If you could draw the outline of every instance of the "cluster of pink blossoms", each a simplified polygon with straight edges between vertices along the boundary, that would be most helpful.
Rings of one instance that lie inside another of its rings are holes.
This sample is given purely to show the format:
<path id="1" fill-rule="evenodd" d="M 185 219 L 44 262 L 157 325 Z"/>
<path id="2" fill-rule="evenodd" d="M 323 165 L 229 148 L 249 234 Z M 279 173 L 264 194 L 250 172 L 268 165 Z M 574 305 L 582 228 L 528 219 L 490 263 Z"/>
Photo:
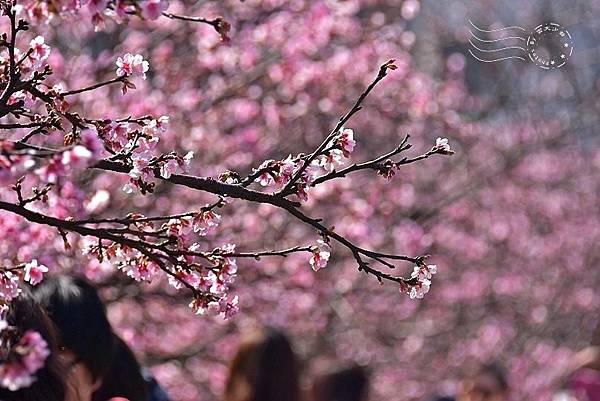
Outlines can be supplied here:
<path id="1" fill-rule="evenodd" d="M 162 178 L 168 179 L 172 174 L 186 171 L 194 155 L 193 150 L 182 156 L 172 153 L 167 154 L 157 158 L 154 154 L 159 141 L 159 136 L 168 130 L 169 116 L 162 116 L 157 119 L 153 119 L 143 125 L 142 129 L 136 128 L 130 122 L 112 122 L 100 128 L 100 135 L 109 149 L 113 152 L 127 156 L 131 161 L 132 168 L 129 173 L 130 181 L 122 189 L 127 193 L 132 193 L 152 182 L 155 177 L 155 169 Z"/>
<path id="2" fill-rule="evenodd" d="M 411 299 L 421 299 L 429 292 L 432 276 L 437 273 L 437 265 L 416 265 L 411 274 L 411 278 L 416 280 L 417 283 L 410 285 L 402 283 L 400 287 L 400 292 L 408 294 Z"/>
<path id="3" fill-rule="evenodd" d="M 14 143 L 0 139 L 0 185 L 10 185 L 14 183 L 14 178 L 22 175 L 25 170 L 24 161 L 29 158 L 21 155 L 10 155 L 14 149 Z"/>
<path id="4" fill-rule="evenodd" d="M 183 244 L 189 243 L 189 239 L 192 232 L 202 236 L 213 233 L 220 223 L 221 216 L 211 210 L 196 213 L 192 216 L 186 216 L 181 218 L 169 220 L 166 224 L 166 228 L 169 235 L 177 238 L 177 241 Z"/>
<path id="5" fill-rule="evenodd" d="M 30 41 L 30 47 L 24 55 L 21 50 L 15 47 L 14 56 L 14 60 L 18 65 L 19 71 L 22 77 L 27 79 L 31 78 L 32 74 L 36 72 L 41 72 L 45 67 L 45 62 L 51 53 L 51 48 L 45 44 L 45 40 L 42 36 L 38 36 Z M 33 106 L 35 102 L 35 98 L 28 91 L 19 90 L 10 95 L 7 101 L 7 105 L 12 105 L 22 101 L 25 107 L 29 108 Z M 6 54 L 0 55 L 0 65 L 4 71 L 9 71 L 9 56 L 7 52 Z M 8 77 L 3 75 L 2 81 L 7 81 Z"/>
<path id="6" fill-rule="evenodd" d="M 35 259 L 34 259 L 28 263 L 18 266 L 12 269 L 0 269 L 0 304 L 5 304 L 9 302 L 20 294 L 21 290 L 19 287 L 22 280 L 34 286 L 38 284 L 43 280 L 44 274 L 50 270 L 45 265 L 41 264 Z"/>
<path id="7" fill-rule="evenodd" d="M 299 156 L 293 157 L 290 155 L 284 160 L 266 160 L 259 166 L 258 170 L 262 172 L 255 180 L 263 186 L 278 189 L 285 187 L 299 170 L 303 170 L 301 175 L 294 185 L 294 192 L 301 200 L 306 201 L 308 198 L 308 189 L 319 175 L 323 169 L 327 172 L 331 172 L 338 166 L 342 164 L 344 159 L 349 157 L 355 146 L 355 142 L 353 138 L 353 130 L 349 129 L 341 129 L 341 132 L 333 138 L 331 142 L 325 149 L 322 154 L 315 158 L 310 165 L 304 168 L 305 163 L 305 159 Z"/>
<path id="8" fill-rule="evenodd" d="M 5 271 L 0 274 L 0 300 L 8 302 L 10 301 L 19 295 L 21 291 L 19 287 L 20 281 L 19 275 L 12 271 Z"/>
<path id="9" fill-rule="evenodd" d="M 75 14 L 89 14 L 91 17 L 91 21 L 96 29 L 103 28 L 105 21 L 105 17 L 111 17 L 119 21 L 126 21 L 133 15 L 137 15 L 149 20 L 155 20 L 161 16 L 163 12 L 167 9 L 169 4 L 167 0 L 92 0 L 64 1 L 58 2 L 50 0 L 21 0 L 19 6 L 19 11 L 25 11 L 30 20 L 38 22 L 49 22 L 56 15 L 63 16 L 67 16 Z"/>
<path id="10" fill-rule="evenodd" d="M 29 42 L 29 48 L 26 54 L 24 54 L 16 47 L 14 56 L 16 62 L 20 62 L 19 66 L 19 70 L 22 75 L 27 76 L 34 71 L 40 71 L 45 62 L 48 58 L 51 52 L 51 47 L 46 44 L 44 37 L 39 35 Z M 0 63 L 8 63 L 8 53 L 0 58 Z"/>
<path id="11" fill-rule="evenodd" d="M 36 380 L 35 373 L 44 366 L 45 361 L 50 354 L 47 343 L 39 333 L 28 329 L 21 337 L 18 343 L 12 346 L 8 353 L 8 357 L 0 365 L 0 386 L 8 389 L 13 392 L 29 386 Z M 5 321 L 0 321 L 0 346 L 2 346 L 2 341 L 8 326 Z"/>
<path id="12" fill-rule="evenodd" d="M 239 310 L 239 299 L 237 295 L 232 298 L 228 296 L 229 285 L 234 282 L 237 271 L 237 264 L 234 258 L 227 256 L 233 253 L 235 249 L 235 244 L 226 244 L 212 251 L 208 259 L 213 266 L 205 267 L 201 270 L 191 271 L 180 271 L 177 276 L 181 280 L 190 285 L 196 290 L 200 291 L 204 295 L 193 299 L 189 306 L 196 314 L 214 316 L 220 315 L 224 318 L 229 318 L 236 314 Z M 182 283 L 170 276 L 169 282 L 178 289 Z M 192 257 L 188 257 L 186 261 L 191 264 L 195 262 Z M 190 247 L 191 250 L 200 248 L 198 244 L 195 244 Z"/>
<path id="13" fill-rule="evenodd" d="M 61 152 L 56 153 L 50 160 L 40 167 L 35 170 L 36 174 L 44 181 L 50 183 L 55 183 L 59 177 L 67 175 L 69 172 L 82 170 L 90 166 L 96 162 L 104 152 L 104 147 L 96 132 L 87 128 L 80 133 L 80 143 Z M 35 163 L 32 159 L 24 164 L 28 167 L 33 167 Z"/>
<path id="14" fill-rule="evenodd" d="M 165 272 L 167 276 L 169 284 L 178 289 L 188 288 L 194 290 L 195 296 L 189 306 L 198 314 L 222 315 L 225 319 L 233 316 L 238 310 L 238 297 L 229 298 L 228 291 L 237 273 L 237 263 L 234 257 L 235 245 L 227 244 L 209 251 L 203 251 L 200 243 L 196 242 L 198 236 L 202 237 L 213 233 L 219 225 L 221 216 L 210 209 L 171 219 L 157 227 L 142 214 L 128 214 L 130 228 L 142 232 L 164 233 L 169 239 L 167 247 L 154 252 L 153 256 L 143 253 L 139 250 L 119 243 L 103 244 L 91 243 L 83 251 L 94 256 L 100 261 L 108 260 L 136 281 L 150 282 Z M 159 265 L 161 256 L 167 256 L 171 263 Z"/>
<path id="15" fill-rule="evenodd" d="M 239 312 L 239 297 L 236 295 L 230 299 L 226 296 L 222 297 L 217 301 L 211 301 L 207 302 L 203 299 L 199 298 L 195 298 L 188 306 L 198 315 L 216 316 L 222 316 L 225 320 L 232 317 Z"/>
<path id="16" fill-rule="evenodd" d="M 341 133 L 334 139 L 334 147 L 319 158 L 316 164 L 321 166 L 328 172 L 334 171 L 336 167 L 340 166 L 343 162 L 343 158 L 349 158 L 356 144 L 355 140 L 353 138 L 353 129 L 342 129 Z"/>
<path id="17" fill-rule="evenodd" d="M 146 73 L 149 69 L 149 65 L 148 61 L 144 60 L 142 55 L 138 54 L 134 55 L 127 53 L 122 57 L 118 57 L 116 64 L 117 65 L 116 74 L 118 78 L 123 78 L 122 92 L 124 96 L 129 89 L 136 89 L 135 85 L 126 78 L 130 77 L 141 77 L 144 81 L 146 78 Z"/>
<path id="18" fill-rule="evenodd" d="M 127 76 L 138 76 L 145 80 L 146 78 L 146 73 L 149 69 L 149 65 L 148 61 L 144 60 L 142 55 L 139 54 L 133 55 L 131 53 L 127 53 L 122 57 L 118 57 L 116 63 L 117 67 L 116 74 L 118 77 Z"/>

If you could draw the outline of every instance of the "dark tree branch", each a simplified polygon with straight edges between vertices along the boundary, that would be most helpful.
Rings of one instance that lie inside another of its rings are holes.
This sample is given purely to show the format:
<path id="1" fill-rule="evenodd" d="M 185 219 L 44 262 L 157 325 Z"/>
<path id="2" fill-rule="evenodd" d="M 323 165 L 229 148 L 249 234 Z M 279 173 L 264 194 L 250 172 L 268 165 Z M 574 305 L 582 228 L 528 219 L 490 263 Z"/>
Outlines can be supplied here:
<path id="1" fill-rule="evenodd" d="M 355 114 L 362 109 L 361 105 L 365 99 L 373 89 L 387 74 L 388 69 L 393 69 L 397 68 L 393 64 L 393 60 L 391 60 L 380 67 L 378 74 L 365 90 L 358 98 L 352 108 L 344 115 L 340 119 L 334 128 L 325 139 L 309 157 L 305 161 L 303 165 L 293 176 L 284 188 L 279 192 L 285 196 L 285 195 L 290 193 L 293 186 L 316 157 L 318 157 L 329 144 L 332 139 L 336 136 L 347 121 Z"/>

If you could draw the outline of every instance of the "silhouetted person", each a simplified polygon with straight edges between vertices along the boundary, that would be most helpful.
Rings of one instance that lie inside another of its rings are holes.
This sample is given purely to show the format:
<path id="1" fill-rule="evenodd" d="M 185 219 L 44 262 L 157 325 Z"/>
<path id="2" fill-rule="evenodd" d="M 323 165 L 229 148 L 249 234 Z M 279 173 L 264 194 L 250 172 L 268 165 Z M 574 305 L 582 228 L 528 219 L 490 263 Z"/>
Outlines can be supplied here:
<path id="1" fill-rule="evenodd" d="M 65 358 L 72 367 L 79 393 L 80 401 L 106 401 L 105 395 L 126 397 L 131 401 L 168 401 L 163 391 L 151 376 L 147 381 L 143 377 L 138 363 L 134 355 L 127 345 L 114 333 L 106 315 L 106 310 L 94 286 L 83 278 L 64 275 L 48 277 L 35 288 L 34 296 L 47 311 L 49 316 L 54 322 L 58 330 L 60 345 L 65 348 Z M 99 396 L 92 396 L 97 391 L 103 391 Z M 102 386 L 105 379 L 107 386 Z"/>
<path id="2" fill-rule="evenodd" d="M 368 397 L 369 379 L 366 369 L 356 364 L 342 365 L 335 366 L 326 370 L 313 379 L 311 390 L 311 401 L 366 401 Z"/>
<path id="3" fill-rule="evenodd" d="M 4 327 L 0 334 L 0 366 L 6 368 L 7 363 L 15 362 L 14 347 L 22 338 L 23 334 L 29 330 L 39 333 L 45 342 L 50 353 L 46 358 L 42 367 L 34 373 L 35 381 L 28 386 L 13 391 L 0 385 L 0 400 L 5 401 L 65 401 L 68 388 L 64 379 L 65 369 L 60 362 L 58 356 L 58 345 L 55 328 L 43 309 L 36 303 L 26 290 L 12 301 L 4 319 L 8 327 Z"/>
<path id="4" fill-rule="evenodd" d="M 57 328 L 60 346 L 65 348 L 62 355 L 68 365 L 72 378 L 71 382 L 75 383 L 81 401 L 89 401 L 93 392 L 99 387 L 112 361 L 115 350 L 115 344 L 111 326 L 106 316 L 105 308 L 94 287 L 83 278 L 62 275 L 46 277 L 44 281 L 36 286 L 34 290 L 34 297 L 45 309 Z"/>
<path id="5" fill-rule="evenodd" d="M 225 390 L 225 401 L 299 401 L 299 368 L 297 358 L 288 339 L 284 333 L 272 328 L 266 328 L 250 334 L 243 339 L 230 365 Z"/>

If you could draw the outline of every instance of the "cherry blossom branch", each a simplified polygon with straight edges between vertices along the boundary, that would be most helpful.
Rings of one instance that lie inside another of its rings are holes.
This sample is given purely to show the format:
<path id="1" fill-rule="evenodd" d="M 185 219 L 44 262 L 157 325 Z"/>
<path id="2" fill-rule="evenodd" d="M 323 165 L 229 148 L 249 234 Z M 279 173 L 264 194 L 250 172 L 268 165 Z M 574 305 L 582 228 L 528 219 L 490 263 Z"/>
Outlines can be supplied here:
<path id="1" fill-rule="evenodd" d="M 64 169 L 70 160 L 83 160 L 87 167 L 130 175 L 129 191 L 138 188 L 143 194 L 154 191 L 155 179 L 222 196 L 256 203 L 269 204 L 284 210 L 293 217 L 316 230 L 322 238 L 317 246 L 306 247 L 298 246 L 283 250 L 235 253 L 232 247 L 217 248 L 211 252 L 198 251 L 196 243 L 188 249 L 186 242 L 188 226 L 197 219 L 204 220 L 203 214 L 211 212 L 211 208 L 195 213 L 148 218 L 138 215 L 119 218 L 71 220 L 65 225 L 56 220 L 51 220 L 67 243 L 66 230 L 100 239 L 95 251 L 101 259 L 108 252 L 101 240 L 108 240 L 122 247 L 134 249 L 178 281 L 182 280 L 177 274 L 189 274 L 200 268 L 221 276 L 225 260 L 234 257 L 286 256 L 295 252 L 311 252 L 311 264 L 316 271 L 330 256 L 329 242 L 334 241 L 346 248 L 355 258 L 359 271 L 374 275 L 380 282 L 387 280 L 399 283 L 403 292 L 411 285 L 416 286 L 414 276 L 409 279 L 388 274 L 373 267 L 371 263 L 395 269 L 394 261 L 413 262 L 418 270 L 424 268 L 425 257 L 382 253 L 360 247 L 322 223 L 321 219 L 310 217 L 299 209 L 302 203 L 286 198 L 293 193 L 302 199 L 306 200 L 306 188 L 360 170 L 373 168 L 387 176 L 392 175 L 392 168 L 426 158 L 435 153 L 451 152 L 447 143 L 436 144 L 428 153 L 411 159 L 406 158 L 394 163 L 390 158 L 410 148 L 407 135 L 394 150 L 370 161 L 351 165 L 338 171 L 332 170 L 312 183 L 310 175 L 303 177 L 317 157 L 349 157 L 355 143 L 350 129 L 342 130 L 345 123 L 362 108 L 362 104 L 371 91 L 387 74 L 388 70 L 397 68 L 391 60 L 381 66 L 377 75 L 325 139 L 309 156 L 301 154 L 282 162 L 268 161 L 242 181 L 231 171 L 221 175 L 225 182 L 208 177 L 199 177 L 176 173 L 187 161 L 173 152 L 159 155 L 150 154 L 157 135 L 169 121 L 148 116 L 137 118 L 128 117 L 117 120 L 97 120 L 86 118 L 69 110 L 64 97 L 94 90 L 115 83 L 123 83 L 123 93 L 128 88 L 136 88 L 128 79 L 131 75 L 144 78 L 149 65 L 141 55 L 127 54 L 117 60 L 117 77 L 86 87 L 65 92 L 54 88 L 46 92 L 37 87 L 51 71 L 48 66 L 25 82 L 17 82 L 17 88 L 26 91 L 47 104 L 48 110 L 63 116 L 72 124 L 72 130 L 64 139 L 66 147 L 59 149 L 31 145 L 24 141 L 10 142 L 10 147 L 3 147 L 5 153 L 24 151 L 26 156 L 51 159 L 55 169 Z M 266 193 L 248 188 L 249 184 L 263 174 L 272 175 L 276 181 L 282 167 L 290 180 L 282 179 L 282 189 L 274 193 Z M 33 222 L 49 221 L 38 213 L 33 215 L 25 206 L 29 203 L 45 199 L 49 186 L 27 200 L 20 194 L 20 185 L 17 189 L 19 204 L 9 210 L 22 216 Z M 124 265 L 137 279 L 148 274 L 148 263 L 137 256 Z M 213 295 L 195 291 L 194 309 L 202 310 L 214 299 Z M 41 38 L 36 38 L 30 45 L 36 49 L 36 57 L 45 58 L 50 51 Z M 93 154 L 102 146 L 112 156 L 94 162 Z M 84 146 L 80 145 L 84 130 L 88 144 Z M 128 123 L 138 124 L 140 129 L 128 129 Z M 195 262 L 189 258 L 200 257 L 205 263 Z M 164 222 L 157 230 L 152 224 Z M 96 131 L 95 135 L 88 129 L 90 124 Z M 212 207 L 223 206 L 221 200 Z"/>
<path id="2" fill-rule="evenodd" d="M 359 247 L 321 224 L 321 220 L 311 218 L 298 210 L 299 203 L 290 201 L 281 193 L 269 194 L 249 189 L 244 186 L 247 182 L 241 184 L 231 184 L 220 182 L 210 178 L 173 174 L 165 180 L 176 184 L 225 196 L 242 199 L 253 202 L 266 203 L 282 208 L 295 217 L 314 228 L 326 238 L 330 238 L 343 245 L 354 255 L 360 270 L 374 275 L 380 280 L 387 280 L 407 284 L 413 282 L 402 277 L 396 277 L 372 268 L 362 257 L 368 258 L 389 268 L 396 267 L 389 261 L 407 261 L 422 266 L 425 256 L 413 257 L 402 255 L 380 253 Z M 371 161 L 353 165 L 337 172 L 333 172 L 317 179 L 318 181 L 315 185 L 333 178 L 342 177 L 351 172 L 374 167 L 381 169 L 380 163 L 401 152 L 410 149 L 407 135 L 395 149 Z M 339 120 L 342 124 L 361 108 L 360 104 L 372 89 L 383 77 L 390 63 L 382 65 L 377 77 L 361 95 L 351 110 Z M 115 160 L 101 160 L 92 167 L 123 173 L 131 172 L 131 167 Z M 446 149 L 436 145 L 432 150 L 425 154 L 411 159 L 405 158 L 398 162 L 394 162 L 394 166 L 418 161 L 428 157 L 432 154 L 440 153 Z M 333 147 L 328 138 L 313 155 Z M 155 178 L 164 180 L 159 171 L 155 168 L 153 172 Z M 126 233 L 143 236 L 143 232 L 130 232 Z M 17 147 L 24 145 L 19 143 Z"/>
<path id="3" fill-rule="evenodd" d="M 84 236 L 92 236 L 101 239 L 110 240 L 116 242 L 120 242 L 131 247 L 143 251 L 137 248 L 142 245 L 145 247 L 151 244 L 143 243 L 125 238 L 120 238 L 107 232 L 105 229 L 90 228 L 67 219 L 61 219 L 42 214 L 25 208 L 24 205 L 0 201 L 0 209 L 19 215 L 27 220 L 31 222 L 78 233 Z"/>
<path id="4" fill-rule="evenodd" d="M 200 23 L 204 23 L 212 26 L 215 30 L 221 37 L 225 41 L 229 40 L 228 34 L 231 28 L 230 24 L 221 17 L 220 16 L 216 18 L 211 20 L 206 18 L 200 17 L 189 16 L 173 14 L 174 13 L 163 12 L 162 15 L 169 18 L 177 20 L 192 22 Z"/>
<path id="5" fill-rule="evenodd" d="M 332 239 L 344 246 L 353 254 L 359 266 L 359 269 L 375 276 L 379 279 L 410 284 L 412 280 L 401 277 L 393 276 L 370 267 L 362 258 L 363 256 L 372 259 L 389 267 L 393 265 L 386 260 L 410 262 L 419 265 L 424 264 L 425 256 L 412 257 L 404 255 L 389 254 L 377 252 L 360 247 L 321 223 L 321 220 L 309 217 L 297 208 L 298 204 L 275 194 L 268 194 L 241 187 L 237 185 L 223 183 L 210 178 L 174 174 L 166 180 L 156 173 L 156 178 L 175 184 L 198 190 L 206 191 L 219 195 L 242 199 L 250 202 L 270 204 L 284 210 L 301 221 L 313 227 L 324 236 Z M 103 160 L 92 167 L 122 173 L 128 173 L 130 168 L 120 163 Z M 29 148 L 40 148 L 25 144 Z M 17 148 L 23 144 L 15 144 Z M 191 254 L 199 256 L 198 252 Z"/>
<path id="6" fill-rule="evenodd" d="M 364 92 L 360 95 L 351 109 L 344 115 L 340 119 L 335 127 L 317 148 L 308 158 L 297 172 L 293 175 L 291 179 L 287 184 L 280 192 L 284 196 L 290 193 L 292 188 L 308 167 L 323 151 L 330 143 L 333 138 L 337 135 L 347 121 L 355 114 L 362 109 L 361 104 L 373 89 L 381 80 L 387 76 L 388 69 L 395 70 L 397 67 L 393 64 L 395 60 L 390 60 L 381 66 L 377 75 L 373 81 L 368 86 Z"/>
<path id="7" fill-rule="evenodd" d="M 30 128 L 41 127 L 47 125 L 46 122 L 33 122 L 29 123 L 18 123 L 0 124 L 0 130 L 13 129 L 19 129 Z"/>
<path id="8" fill-rule="evenodd" d="M 220 306 L 223 298 L 215 288 L 225 287 L 237 270 L 235 262 L 232 258 L 238 257 L 259 259 L 263 257 L 285 257 L 291 253 L 302 252 L 315 253 L 314 247 L 302 247 L 298 246 L 282 250 L 274 250 L 251 252 L 235 252 L 233 246 L 228 245 L 206 252 L 195 251 L 197 243 L 188 247 L 184 244 L 185 226 L 193 224 L 196 232 L 196 224 L 200 224 L 202 229 L 212 228 L 217 217 L 210 209 L 222 205 L 222 199 L 215 203 L 206 207 L 202 212 L 187 213 L 178 215 L 154 217 L 149 218 L 129 216 L 124 219 L 116 219 L 90 220 L 85 222 L 103 223 L 112 222 L 140 227 L 141 232 L 128 229 L 89 227 L 81 221 L 57 218 L 27 209 L 23 202 L 16 204 L 0 201 L 0 209 L 20 216 L 33 223 L 57 228 L 68 248 L 67 232 L 73 232 L 83 236 L 98 238 L 98 244 L 89 248 L 88 252 L 97 256 L 100 262 L 105 258 L 111 259 L 120 254 L 131 254 L 130 249 L 136 250 L 179 284 L 188 288 L 195 296 L 190 306 L 202 313 L 208 309 L 218 307 L 220 312 L 226 312 L 236 308 L 237 299 Z M 152 278 L 155 273 L 146 261 L 138 256 L 134 256 L 126 261 L 119 261 L 120 268 L 126 270 L 127 274 L 139 281 Z M 163 220 L 167 217 L 175 217 L 157 231 L 153 231 L 151 222 Z M 189 257 L 201 257 L 206 263 L 200 264 Z M 133 239 L 128 235 L 135 235 L 139 239 Z M 203 272 L 206 276 L 194 276 Z M 150 242 L 145 237 L 154 237 Z M 103 240 L 111 241 L 106 245 Z"/>
<path id="9" fill-rule="evenodd" d="M 120 83 L 124 82 L 127 78 L 126 76 L 120 76 L 110 80 L 91 85 L 90 86 L 79 89 L 61 92 L 60 95 L 63 96 L 69 96 L 85 92 L 90 91 L 109 85 L 116 83 Z"/>
<path id="10" fill-rule="evenodd" d="M 310 218 L 296 208 L 284 208 L 291 214 L 300 220 L 314 227 L 325 237 L 333 239 L 345 247 L 351 252 L 359 266 L 359 271 L 364 271 L 365 273 L 374 275 L 379 281 L 385 280 L 412 285 L 413 279 L 407 279 L 400 276 L 393 276 L 370 267 L 368 263 L 363 260 L 363 256 L 374 260 L 388 267 L 395 267 L 386 259 L 411 262 L 418 266 L 423 266 L 427 255 L 413 257 L 402 255 L 381 253 L 363 248 L 357 245 L 323 225 L 320 219 Z"/>
<path id="11" fill-rule="evenodd" d="M 13 7 L 16 5 L 16 1 L 11 1 L 11 5 L 4 4 L 4 10 L 10 21 L 10 42 L 4 43 L 7 47 L 9 58 L 9 71 L 8 82 L 4 90 L 0 96 L 0 117 L 6 115 L 11 109 L 7 104 L 9 97 L 13 94 L 19 78 L 15 58 L 16 37 L 20 29 L 25 29 L 26 25 L 22 25 L 20 22 L 17 26 L 16 14 Z"/>
<path id="12" fill-rule="evenodd" d="M 371 169 L 379 171 L 383 169 L 382 163 L 388 159 L 397 155 L 398 154 L 411 148 L 413 146 L 407 143 L 410 136 L 406 135 L 398 146 L 393 150 L 385 154 L 370 161 L 360 163 L 356 163 L 337 171 L 335 170 L 325 175 L 316 178 L 312 184 L 314 186 L 333 179 L 344 177 L 348 174 L 360 170 Z"/>
<path id="13" fill-rule="evenodd" d="M 310 246 L 296 246 L 281 250 L 272 250 L 252 252 L 243 252 L 217 253 L 212 253 L 214 254 L 231 257 L 242 258 L 253 258 L 258 260 L 262 257 L 269 256 L 277 256 L 286 257 L 291 254 L 296 253 L 305 253 L 307 252 L 312 253 L 314 250 L 314 248 Z M 188 254 L 199 255 L 198 253 L 192 253 L 194 252 Z"/>
<path id="14" fill-rule="evenodd" d="M 119 224 L 126 225 L 143 223 L 156 222 L 193 216 L 197 212 L 189 212 L 178 214 L 161 216 L 147 217 L 138 217 L 134 214 L 130 214 L 124 218 L 114 218 L 96 219 L 74 220 L 75 223 L 80 224 Z M 217 207 L 222 207 L 225 201 L 224 198 L 220 198 L 217 202 L 200 208 L 201 211 L 210 211 Z"/>

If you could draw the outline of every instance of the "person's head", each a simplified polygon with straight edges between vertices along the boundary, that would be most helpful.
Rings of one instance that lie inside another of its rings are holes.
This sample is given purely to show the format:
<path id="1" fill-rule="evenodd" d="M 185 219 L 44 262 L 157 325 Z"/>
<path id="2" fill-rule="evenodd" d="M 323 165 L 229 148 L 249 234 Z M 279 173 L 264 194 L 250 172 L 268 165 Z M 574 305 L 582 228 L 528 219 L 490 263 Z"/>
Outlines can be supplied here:
<path id="1" fill-rule="evenodd" d="M 26 291 L 11 302 L 6 313 L 3 317 L 2 329 L 0 333 L 0 401 L 65 401 L 66 385 L 64 381 L 64 370 L 59 360 L 58 345 L 54 326 L 43 310 Z"/>
<path id="2" fill-rule="evenodd" d="M 509 386 L 506 378 L 506 374 L 503 367 L 497 363 L 492 363 L 481 366 L 471 377 L 462 381 L 458 401 L 504 401 L 508 399 Z"/>
<path id="3" fill-rule="evenodd" d="M 225 390 L 225 401 L 299 401 L 299 368 L 297 358 L 287 337 L 283 332 L 272 328 L 268 328 L 251 333 L 243 339 L 230 365 Z"/>
<path id="4" fill-rule="evenodd" d="M 114 355 L 113 361 L 100 387 L 92 396 L 92 401 L 105 401 L 117 397 L 122 397 L 130 401 L 146 401 L 148 396 L 148 390 L 147 385 L 142 375 L 140 366 L 134 354 L 127 344 L 120 338 L 115 336 L 116 344 L 116 351 Z"/>
<path id="5" fill-rule="evenodd" d="M 331 367 L 316 376 L 313 380 L 311 388 L 311 401 L 364 401 L 368 398 L 369 378 L 366 369 L 357 364 L 344 364 Z"/>
<path id="6" fill-rule="evenodd" d="M 63 356 L 70 368 L 70 374 L 83 399 L 87 399 L 99 386 L 113 359 L 115 345 L 111 327 L 106 315 L 105 307 L 99 297 L 96 290 L 89 282 L 82 278 L 62 275 L 48 277 L 41 283 L 35 287 L 34 296 L 40 305 L 44 307 L 57 328 L 60 346 L 64 347 Z"/>

